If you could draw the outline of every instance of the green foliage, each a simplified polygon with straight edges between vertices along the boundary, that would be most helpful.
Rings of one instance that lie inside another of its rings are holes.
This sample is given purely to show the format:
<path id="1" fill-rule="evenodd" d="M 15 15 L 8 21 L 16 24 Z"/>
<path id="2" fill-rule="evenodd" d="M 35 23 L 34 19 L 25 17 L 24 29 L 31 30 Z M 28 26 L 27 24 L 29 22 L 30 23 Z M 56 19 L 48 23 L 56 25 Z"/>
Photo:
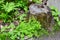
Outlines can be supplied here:
<path id="1" fill-rule="evenodd" d="M 60 30 L 60 22 L 59 17 L 60 13 L 56 7 L 51 6 L 52 11 L 53 9 L 52 14 L 54 18 L 55 22 L 54 30 Z"/>
<path id="2" fill-rule="evenodd" d="M 5 0 L 0 0 L 0 4 L 2 4 L 4 1 Z"/>
<path id="3" fill-rule="evenodd" d="M 9 26 L 3 26 L 0 32 L 0 40 L 7 40 L 8 39 L 8 40 L 17 40 L 18 39 L 24 40 L 25 36 L 27 36 L 29 38 L 34 36 L 38 37 L 45 34 L 48 35 L 48 31 L 41 27 L 41 24 L 33 16 L 31 19 L 29 19 L 29 22 L 26 22 L 26 21 L 24 17 L 26 17 L 26 14 L 22 14 L 18 16 L 17 15 L 19 14 L 18 9 L 19 8 L 25 11 L 25 13 L 28 12 L 28 4 L 29 4 L 29 1 L 28 0 L 0 0 L 0 20 L 3 20 L 4 22 L 11 22 L 11 21 L 14 21 L 15 19 L 19 19 L 19 25 L 18 26 L 16 26 L 12 23 Z M 51 7 L 51 9 L 56 11 L 52 11 L 52 15 L 53 15 L 54 19 L 56 22 L 55 26 L 54 26 L 54 30 L 59 30 L 60 27 L 60 20 L 59 20 L 58 16 L 60 14 L 59 11 L 55 8 L 54 7 Z M 32 0 L 33 2 L 35 2 L 35 3 L 41 3 L 42 0 Z M 16 16 L 17 16 L 17 17 Z M 16 18 L 15 18 L 16 17 Z"/>
<path id="4" fill-rule="evenodd" d="M 0 20 L 3 20 L 5 22 L 10 20 L 7 19 L 12 19 L 12 15 L 11 11 L 13 11 L 15 7 L 14 3 L 11 2 L 11 3 L 6 2 L 6 4 L 2 3 L 4 4 L 1 4 L 1 8 L 0 11 L 1 9 L 0 14 Z M 9 14 L 10 14 L 10 15 L 9 16 Z M 14 14 L 13 15 L 14 17 Z"/>
<path id="5" fill-rule="evenodd" d="M 9 2 L 11 3 L 6 2 L 5 6 L 3 3 L 2 9 L 6 10 L 4 11 L 8 13 L 15 9 L 15 7 L 14 2 Z"/>
<path id="6" fill-rule="evenodd" d="M 22 1 L 17 0 L 17 2 L 13 2 L 12 0 L 9 2 L 6 0 L 0 0 L 0 20 L 4 20 L 2 21 L 7 22 L 11 21 L 9 22 L 13 21 L 12 18 L 13 20 L 15 15 L 16 16 L 14 12 L 16 12 L 16 9 L 18 12 L 17 8 L 21 8 L 23 10 L 27 11 L 27 9 L 28 9 L 26 5 L 27 5 L 27 1 L 24 1 L 20 0 Z M 15 1 L 16 0 L 14 0 L 14 1 Z"/>
<path id="7" fill-rule="evenodd" d="M 8 40 L 7 39 L 7 36 L 9 40 L 16 40 L 18 37 L 20 39 L 21 37 L 21 40 L 24 40 L 25 36 L 29 37 L 28 38 L 35 36 L 38 37 L 44 34 L 48 34 L 48 31 L 41 27 L 40 23 L 33 17 L 28 21 L 30 22 L 26 22 L 23 17 L 26 15 L 21 15 L 23 16 L 19 18 L 21 19 L 22 17 L 22 20 L 21 20 L 19 25 L 17 26 L 16 26 L 12 23 L 8 26 L 2 27 L 1 32 L 0 36 L 1 34 L 0 39 L 2 40 L 3 37 L 3 40 L 6 40 L 4 39 Z M 23 20 L 25 21 L 22 21 Z"/>
<path id="8" fill-rule="evenodd" d="M 31 0 L 37 3 L 42 3 L 42 0 Z"/>
<path id="9" fill-rule="evenodd" d="M 11 21 L 9 22 L 13 21 L 14 19 L 14 16 L 16 16 L 14 12 L 17 12 L 15 11 L 19 8 L 25 11 L 26 13 L 28 10 L 28 8 L 29 0 L 0 0 L 0 20 L 4 20 L 2 21 L 7 22 Z M 33 2 L 34 2 L 38 3 L 42 1 L 40 0 L 33 0 Z M 12 19 L 13 19 L 13 20 L 12 20 Z"/>

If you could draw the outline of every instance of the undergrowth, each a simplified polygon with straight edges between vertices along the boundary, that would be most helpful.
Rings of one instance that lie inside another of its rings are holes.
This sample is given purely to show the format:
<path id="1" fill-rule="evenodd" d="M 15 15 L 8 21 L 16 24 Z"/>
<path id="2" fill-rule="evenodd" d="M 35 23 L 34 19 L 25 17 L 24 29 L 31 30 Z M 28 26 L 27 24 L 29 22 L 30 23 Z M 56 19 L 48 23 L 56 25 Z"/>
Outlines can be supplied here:
<path id="1" fill-rule="evenodd" d="M 0 39 L 3 40 L 7 40 L 7 38 L 10 40 L 15 40 L 19 38 L 19 39 L 24 40 L 25 35 L 26 36 L 29 38 L 30 38 L 34 36 L 39 37 L 44 34 L 46 34 L 47 36 L 48 32 L 48 31 L 41 27 L 40 23 L 33 17 L 32 16 L 32 20 L 31 18 L 27 24 L 26 21 L 21 21 L 24 19 L 21 20 L 19 25 L 17 26 L 16 26 L 12 23 L 8 26 L 2 27 L 0 35 Z M 24 15 L 24 14 L 23 13 L 23 15 Z"/>
<path id="2" fill-rule="evenodd" d="M 52 13 L 52 14 L 54 18 L 55 23 L 54 21 L 55 26 L 53 28 L 54 31 L 60 30 L 60 13 L 58 9 L 56 7 L 52 6 L 51 5 Z"/>

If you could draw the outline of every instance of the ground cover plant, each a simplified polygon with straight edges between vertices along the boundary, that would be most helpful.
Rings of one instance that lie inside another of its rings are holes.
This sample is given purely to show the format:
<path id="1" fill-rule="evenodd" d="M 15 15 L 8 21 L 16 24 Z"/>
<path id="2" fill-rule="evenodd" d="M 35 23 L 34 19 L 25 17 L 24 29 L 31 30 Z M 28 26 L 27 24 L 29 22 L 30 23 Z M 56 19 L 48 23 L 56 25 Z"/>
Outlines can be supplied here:
<path id="1" fill-rule="evenodd" d="M 49 33 L 47 32 L 49 31 L 41 27 L 41 24 L 33 17 L 28 21 L 30 22 L 26 22 L 25 18 L 23 17 L 26 17 L 27 11 L 28 13 L 28 9 L 29 5 L 28 7 L 29 1 L 27 0 L 0 0 L 0 23 L 4 23 L 4 25 L 0 27 L 0 40 L 19 40 L 17 39 L 21 40 L 19 39 L 24 40 L 26 36 L 29 38 L 36 36 L 34 37 L 40 37 L 42 35 L 48 35 Z M 53 28 L 54 32 L 56 30 L 59 30 L 60 26 L 60 21 L 58 16 L 60 13 L 56 8 L 52 7 L 51 6 L 52 12 L 52 14 L 54 18 L 55 22 L 55 26 Z M 42 0 L 33 0 L 33 2 L 38 3 L 42 3 L 40 1 Z M 19 25 L 15 25 L 13 22 L 17 20 L 19 23 L 16 23 Z M 11 23 L 9 25 L 5 25 L 5 23 Z M 21 11 L 22 9 L 23 13 L 19 11 Z M 21 13 L 22 13 L 22 14 L 21 15 Z"/>

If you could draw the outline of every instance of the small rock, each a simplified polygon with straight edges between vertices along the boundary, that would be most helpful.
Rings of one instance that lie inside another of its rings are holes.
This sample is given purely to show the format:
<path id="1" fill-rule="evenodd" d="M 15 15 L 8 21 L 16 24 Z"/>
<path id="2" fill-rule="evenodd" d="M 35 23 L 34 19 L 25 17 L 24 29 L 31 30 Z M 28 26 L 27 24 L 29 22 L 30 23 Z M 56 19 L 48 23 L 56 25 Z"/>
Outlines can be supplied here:
<path id="1" fill-rule="evenodd" d="M 15 21 L 13 22 L 16 27 L 19 23 L 19 21 Z"/>
<path id="2" fill-rule="evenodd" d="M 28 40 L 35 40 L 33 38 L 29 38 Z"/>
<path id="3" fill-rule="evenodd" d="M 0 24 L 0 32 L 3 26 Z"/>
<path id="4" fill-rule="evenodd" d="M 27 40 L 28 38 L 29 37 L 25 36 L 24 39 Z"/>

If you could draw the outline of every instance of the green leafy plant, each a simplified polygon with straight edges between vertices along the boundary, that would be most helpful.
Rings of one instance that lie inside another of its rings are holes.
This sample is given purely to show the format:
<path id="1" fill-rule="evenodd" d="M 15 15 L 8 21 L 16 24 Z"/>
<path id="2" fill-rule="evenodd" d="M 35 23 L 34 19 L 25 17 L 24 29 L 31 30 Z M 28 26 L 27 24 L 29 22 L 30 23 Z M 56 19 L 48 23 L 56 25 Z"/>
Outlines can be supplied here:
<path id="1" fill-rule="evenodd" d="M 60 30 L 59 27 L 60 29 L 60 22 L 59 17 L 60 13 L 56 7 L 52 6 L 51 5 L 52 12 L 53 18 L 54 16 L 55 23 L 54 30 Z"/>
<path id="2" fill-rule="evenodd" d="M 38 3 L 42 3 L 42 0 L 32 0 L 33 2 Z"/>
<path id="3" fill-rule="evenodd" d="M 4 1 L 5 0 L 0 0 L 0 4 L 2 4 Z"/>
<path id="4" fill-rule="evenodd" d="M 0 39 L 2 39 L 2 38 L 7 40 L 7 36 L 9 40 L 16 40 L 18 37 L 20 39 L 21 37 L 21 40 L 25 40 L 24 39 L 26 35 L 29 39 L 30 38 L 34 36 L 38 37 L 44 34 L 48 34 L 48 31 L 41 27 L 41 24 L 33 17 L 28 21 L 30 22 L 26 22 L 23 17 L 25 16 L 24 14 L 22 18 L 24 19 L 21 20 L 19 25 L 17 26 L 16 26 L 12 23 L 8 26 L 2 27 L 1 32 L 0 36 L 1 34 Z M 20 16 L 20 18 L 21 18 L 21 17 Z M 25 21 L 22 21 L 23 20 Z"/>
<path id="5" fill-rule="evenodd" d="M 17 2 L 13 2 L 12 0 L 9 2 L 6 0 L 0 0 L 0 9 L 1 7 L 0 12 L 0 20 L 3 20 L 5 22 L 9 22 L 13 21 L 15 16 L 17 15 L 15 15 L 16 9 L 18 12 L 17 8 L 24 8 L 22 10 L 28 11 L 27 10 L 27 5 L 26 7 L 27 3 L 26 1 L 21 1 L 23 0 L 19 1 L 17 0 Z M 15 1 L 16 0 L 14 0 L 14 1 Z M 11 1 L 12 1 L 12 2 L 11 3 Z"/>
<path id="6" fill-rule="evenodd" d="M 0 19 L 4 21 L 5 22 L 9 20 L 7 19 L 12 19 L 12 15 L 13 15 L 14 17 L 14 13 L 12 14 L 13 10 L 14 10 L 15 6 L 13 2 L 10 3 L 6 2 L 6 4 L 2 4 L 1 7 L 0 11 L 1 9 L 0 15 Z M 11 13 L 11 11 L 12 11 L 12 12 Z"/>
<path id="7" fill-rule="evenodd" d="M 9 2 L 11 3 L 6 2 L 5 6 L 3 3 L 2 9 L 6 10 L 4 11 L 8 13 L 15 9 L 15 5 L 14 2 Z"/>

